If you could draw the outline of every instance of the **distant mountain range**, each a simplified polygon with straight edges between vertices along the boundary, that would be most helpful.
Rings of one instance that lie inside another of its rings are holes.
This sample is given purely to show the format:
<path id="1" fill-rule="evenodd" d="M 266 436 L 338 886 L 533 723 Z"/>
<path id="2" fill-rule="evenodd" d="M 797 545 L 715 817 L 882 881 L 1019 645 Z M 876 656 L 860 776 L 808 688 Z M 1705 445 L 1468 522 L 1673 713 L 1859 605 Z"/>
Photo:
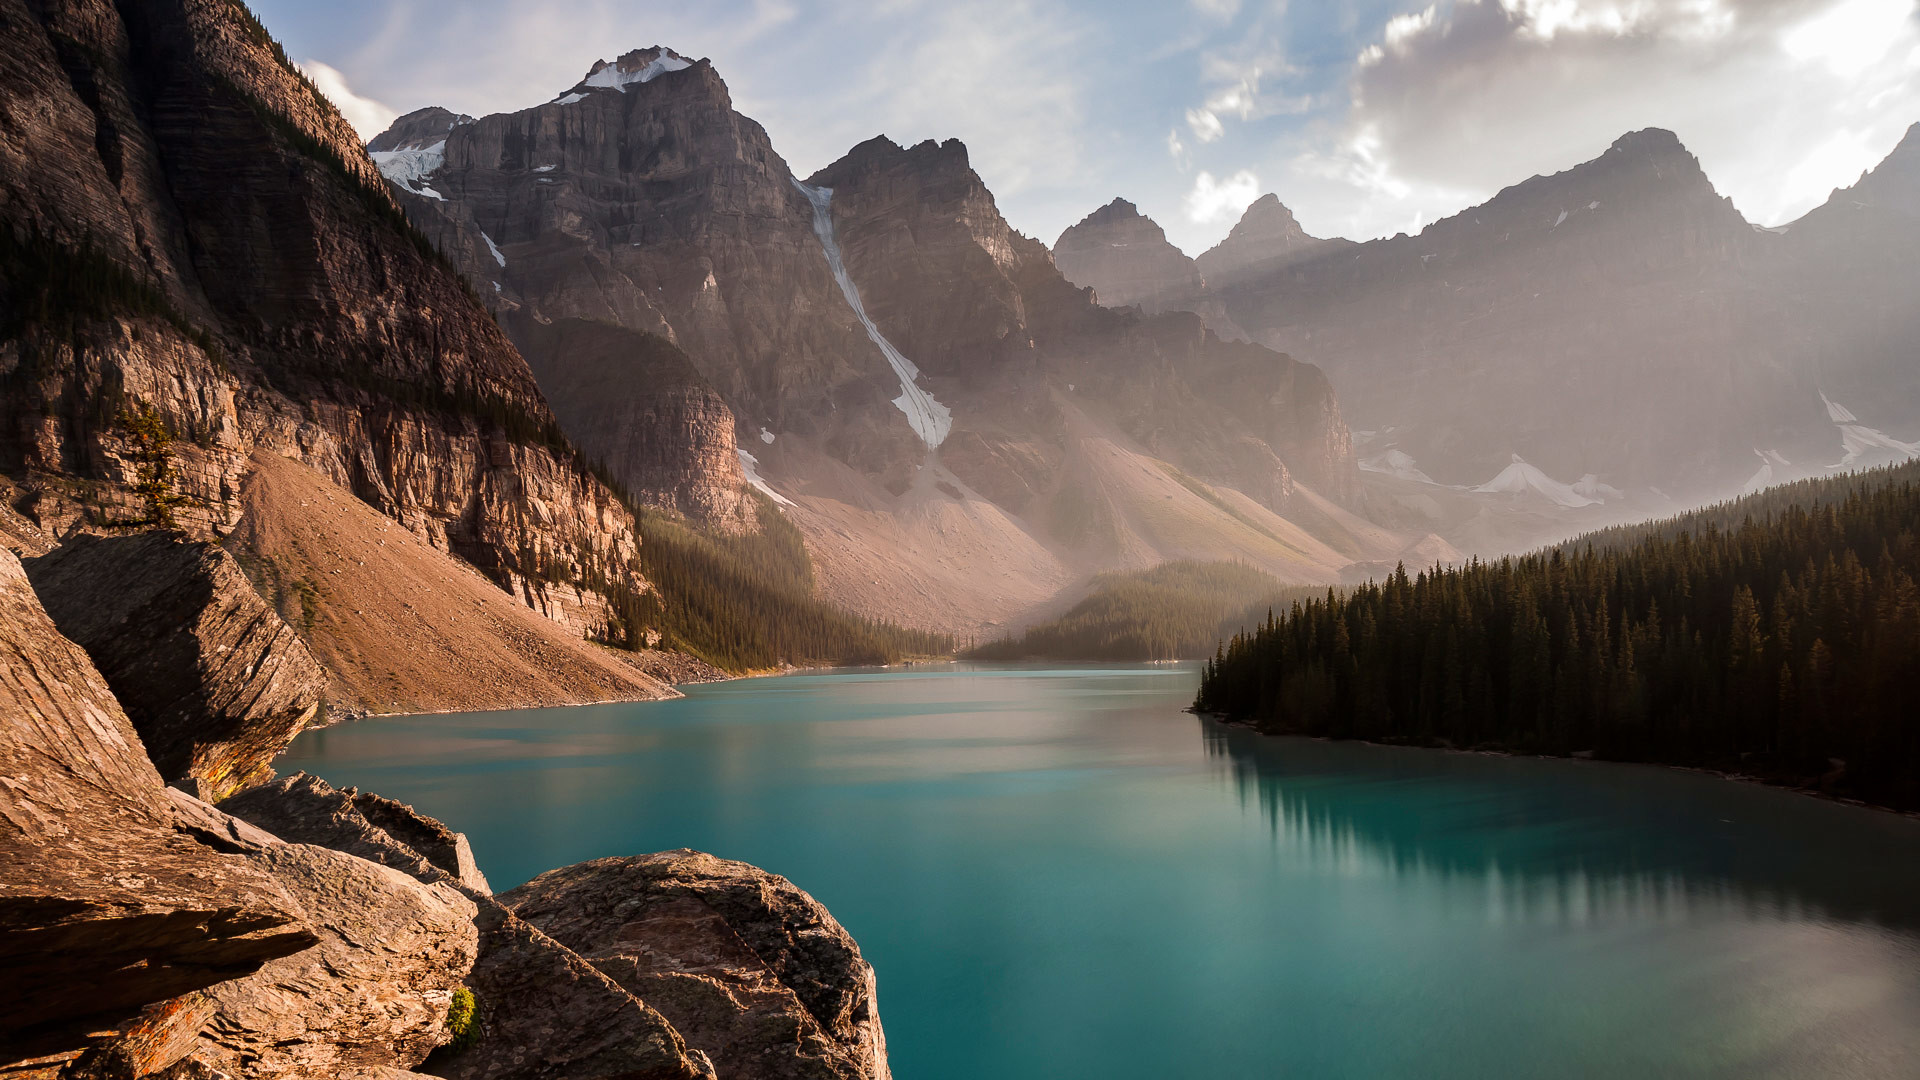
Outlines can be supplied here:
<path id="1" fill-rule="evenodd" d="M 1118 200 L 1064 232 L 1054 247 L 1064 273 L 1111 304 L 1199 312 L 1223 335 L 1240 334 L 1326 369 L 1353 423 L 1361 466 L 1376 476 L 1484 488 L 1518 458 L 1555 483 L 1659 492 L 1683 504 L 1740 492 L 1744 487 L 1912 455 L 1920 428 L 1920 124 L 1883 164 L 1796 222 L 1772 229 L 1751 225 L 1714 188 L 1697 161 L 1670 132 L 1653 129 L 1625 134 L 1598 158 L 1552 176 L 1534 177 L 1420 232 L 1360 244 L 1308 237 L 1272 194 L 1254 203 L 1226 242 L 1193 260 L 1167 245 L 1158 227 Z"/>
<path id="2" fill-rule="evenodd" d="M 368 145 L 405 209 L 497 312 L 571 437 L 635 494 L 725 530 L 746 527 L 742 490 L 759 485 L 810 538 L 824 595 L 867 614 L 978 634 L 1033 610 L 1096 570 L 1149 566 L 1170 558 L 1238 559 L 1295 582 L 1335 580 L 1350 565 L 1396 557 L 1425 534 L 1381 528 L 1349 512 L 1359 474 L 1337 398 L 1319 369 L 1244 340 L 1221 340 L 1192 314 L 1114 311 L 1065 279 L 1045 245 L 1011 229 L 957 141 L 903 147 L 873 138 L 811 177 L 795 177 L 758 123 L 738 113 L 713 65 L 656 46 L 597 63 L 579 84 L 534 108 L 473 119 L 436 107 L 406 115 Z"/>

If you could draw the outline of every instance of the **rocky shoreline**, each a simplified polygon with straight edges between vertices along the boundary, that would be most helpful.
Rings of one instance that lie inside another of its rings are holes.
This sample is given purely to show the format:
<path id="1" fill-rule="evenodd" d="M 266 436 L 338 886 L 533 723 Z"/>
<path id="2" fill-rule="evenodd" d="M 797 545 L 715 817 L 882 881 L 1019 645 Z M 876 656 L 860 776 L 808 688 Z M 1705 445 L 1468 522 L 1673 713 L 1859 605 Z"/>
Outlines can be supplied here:
<path id="1" fill-rule="evenodd" d="M 889 1075 L 872 969 L 830 913 L 787 880 L 748 865 L 688 850 L 606 859 L 554 871 L 496 898 L 462 835 L 404 804 L 302 775 L 273 779 L 270 763 L 318 704 L 319 672 L 278 617 L 237 577 L 163 619 L 139 603 L 206 580 L 210 546 L 149 535 L 85 543 L 77 554 L 37 559 L 31 575 L 10 552 L 0 559 L 0 761 L 0 1075 L 13 1080 L 202 1080 L 313 1076 L 390 1080 L 420 1075 L 460 1078 L 706 1078 L 740 1076 L 885 1080 Z M 65 598 L 78 585 L 53 571 L 112 553 L 112 545 L 165 548 L 141 559 L 170 588 L 117 590 L 126 612 L 112 617 L 108 597 L 87 593 L 85 649 L 60 632 L 78 616 L 50 617 L 35 586 Z M 135 659 L 199 653 L 199 662 L 135 663 Z M 148 754 L 149 739 L 168 746 L 164 767 Z"/>

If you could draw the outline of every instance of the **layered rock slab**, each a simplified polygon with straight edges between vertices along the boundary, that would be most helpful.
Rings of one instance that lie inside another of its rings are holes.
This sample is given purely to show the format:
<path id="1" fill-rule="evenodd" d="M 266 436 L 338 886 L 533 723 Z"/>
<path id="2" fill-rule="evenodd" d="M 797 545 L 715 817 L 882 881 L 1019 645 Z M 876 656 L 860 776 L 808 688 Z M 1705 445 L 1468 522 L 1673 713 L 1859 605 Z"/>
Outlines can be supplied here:
<path id="1" fill-rule="evenodd" d="M 62 632 L 87 650 L 132 719 L 154 765 L 168 782 L 189 782 L 210 802 L 272 775 L 271 762 L 305 725 L 320 714 L 327 679 L 296 632 L 256 593 L 231 555 L 215 545 L 187 541 L 172 534 L 152 532 L 120 537 L 77 536 L 27 567 L 36 590 Z"/>
<path id="2" fill-rule="evenodd" d="M 58 634 L 13 555 L 0 552 L 0 735 L 0 1003 L 0 1061 L 80 1050 L 90 1032 L 124 1023 L 146 1006 L 256 971 L 264 964 L 310 947 L 319 938 L 302 923 L 302 907 L 272 875 L 240 856 L 216 850 L 175 827 L 174 808 L 133 727 L 84 651 Z"/>
<path id="3" fill-rule="evenodd" d="M 883 1080 L 889 1073 L 872 969 L 861 956 L 856 943 L 822 906 L 786 879 L 748 865 L 685 849 L 644 856 L 598 860 L 549 872 L 501 897 L 523 918 L 576 952 L 665 1015 L 692 1046 L 707 1053 L 721 1076 L 853 1078 Z"/>

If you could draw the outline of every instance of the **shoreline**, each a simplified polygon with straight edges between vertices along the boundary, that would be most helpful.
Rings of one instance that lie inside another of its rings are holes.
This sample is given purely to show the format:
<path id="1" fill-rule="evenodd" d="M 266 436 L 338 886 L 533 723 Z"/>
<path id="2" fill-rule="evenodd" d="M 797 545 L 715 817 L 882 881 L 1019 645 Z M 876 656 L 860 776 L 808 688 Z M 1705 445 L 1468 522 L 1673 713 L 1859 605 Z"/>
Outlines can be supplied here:
<path id="1" fill-rule="evenodd" d="M 1455 754 L 1544 761 L 1559 761 L 1585 765 L 1649 767 L 1684 772 L 1849 806 L 1920 822 L 1920 811 L 1887 806 L 1772 779 L 1759 775 L 1655 761 L 1628 761 L 1585 756 L 1530 753 L 1496 748 L 1465 748 L 1409 742 L 1385 742 L 1367 739 L 1349 739 L 1307 734 L 1263 731 L 1251 722 L 1203 711 L 1190 706 L 1182 711 L 1224 726 L 1242 729 L 1266 738 L 1297 738 L 1329 743 L 1344 743 L 1391 749 L 1409 749 Z"/>

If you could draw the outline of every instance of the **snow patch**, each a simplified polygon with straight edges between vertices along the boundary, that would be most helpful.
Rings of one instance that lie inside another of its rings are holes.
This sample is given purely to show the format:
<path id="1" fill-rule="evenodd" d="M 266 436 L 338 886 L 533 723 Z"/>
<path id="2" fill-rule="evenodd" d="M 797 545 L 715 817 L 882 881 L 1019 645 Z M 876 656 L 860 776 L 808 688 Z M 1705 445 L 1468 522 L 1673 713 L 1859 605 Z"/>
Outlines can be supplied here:
<path id="1" fill-rule="evenodd" d="M 1360 470 L 1393 476 L 1400 479 L 1425 484 L 1436 484 L 1429 476 L 1419 469 L 1409 454 L 1397 449 L 1391 449 L 1381 454 L 1361 460 L 1358 464 Z"/>
<path id="2" fill-rule="evenodd" d="M 692 66 L 692 62 L 672 54 L 661 47 L 656 58 L 636 71 L 622 71 L 617 63 L 608 63 L 589 75 L 583 84 L 588 87 L 617 89 L 624 93 L 627 86 L 646 83 L 664 73 L 683 70 Z"/>
<path id="3" fill-rule="evenodd" d="M 904 413 L 911 426 L 929 448 L 938 447 L 949 434 L 952 424 L 951 410 L 917 385 L 918 368 L 885 338 L 865 311 L 858 290 L 844 264 L 835 236 L 830 207 L 832 189 L 807 185 L 794 178 L 793 185 L 808 198 L 813 207 L 814 231 L 821 242 L 830 268 L 845 298 L 900 380 L 903 393 L 891 402 Z"/>
<path id="4" fill-rule="evenodd" d="M 1840 429 L 1844 452 L 1843 459 L 1829 468 L 1843 468 L 1851 466 L 1873 451 L 1884 450 L 1910 457 L 1920 456 L 1920 443 L 1908 443 L 1897 440 L 1881 431 L 1856 424 L 1841 424 Z"/>
<path id="5" fill-rule="evenodd" d="M 1756 448 L 1754 452 L 1762 463 L 1760 467 L 1747 483 L 1742 494 L 1751 494 L 1772 486 L 1781 480 L 1790 464 L 1783 456 L 1772 450 L 1763 451 Z"/>
<path id="6" fill-rule="evenodd" d="M 754 488 L 767 496 L 780 506 L 792 506 L 797 505 L 773 489 L 760 475 L 757 470 L 758 461 L 756 457 L 743 448 L 736 448 L 737 453 L 745 479 Z"/>
<path id="7" fill-rule="evenodd" d="M 1571 486 L 1573 491 L 1597 502 L 1603 502 L 1607 500 L 1624 498 L 1624 492 L 1620 489 L 1601 482 L 1595 474 L 1589 473 L 1583 476 Z"/>
<path id="8" fill-rule="evenodd" d="M 1598 209 L 1601 204 L 1597 201 L 1591 201 L 1587 207 L 1590 211 Z"/>
<path id="9" fill-rule="evenodd" d="M 1566 221 L 1569 215 L 1567 211 L 1561 210 L 1552 228 L 1557 228 L 1558 226 Z"/>
<path id="10" fill-rule="evenodd" d="M 545 164 L 533 168 L 531 171 L 535 173 L 549 173 L 555 170 L 557 166 L 550 164 Z"/>
<path id="11" fill-rule="evenodd" d="M 762 442 L 766 444 L 771 444 L 775 442 L 776 436 L 763 426 L 759 431 L 759 436 Z"/>
<path id="12" fill-rule="evenodd" d="M 500 267 L 504 268 L 507 264 L 507 261 L 499 248 L 483 230 L 481 236 L 491 254 Z"/>
<path id="13" fill-rule="evenodd" d="M 1829 399 L 1822 390 L 1820 396 L 1827 409 L 1830 419 L 1837 424 L 1855 423 L 1859 420 L 1851 411 Z"/>
<path id="14" fill-rule="evenodd" d="M 1598 500 L 1583 495 L 1569 485 L 1555 481 L 1538 468 L 1527 463 L 1516 454 L 1512 456 L 1512 463 L 1491 481 L 1472 490 L 1479 493 L 1522 495 L 1529 493 L 1538 494 L 1561 506 L 1575 508 L 1597 505 Z"/>
<path id="15" fill-rule="evenodd" d="M 554 100 L 554 104 L 566 105 L 576 103 L 585 99 L 586 94 L 578 92 L 570 92 Z"/>

